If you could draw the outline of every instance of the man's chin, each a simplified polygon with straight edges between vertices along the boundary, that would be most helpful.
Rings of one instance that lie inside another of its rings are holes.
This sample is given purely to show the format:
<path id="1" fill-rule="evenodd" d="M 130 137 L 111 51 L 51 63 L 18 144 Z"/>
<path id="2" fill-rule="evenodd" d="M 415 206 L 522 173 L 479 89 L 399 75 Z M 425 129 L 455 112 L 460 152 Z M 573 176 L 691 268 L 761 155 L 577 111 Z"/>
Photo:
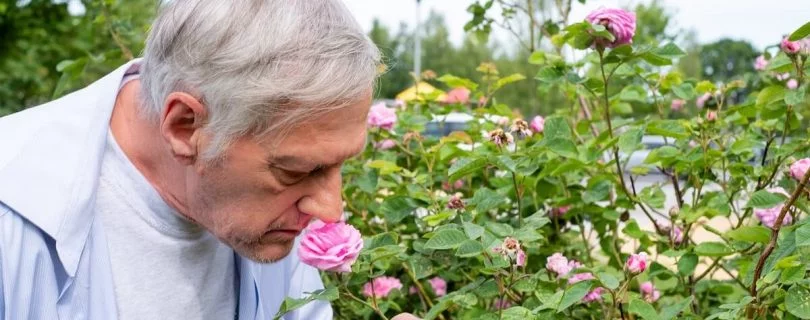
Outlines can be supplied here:
<path id="1" fill-rule="evenodd" d="M 239 246 L 233 247 L 237 254 L 243 257 L 259 263 L 274 263 L 284 258 L 289 255 L 293 247 L 294 241 L 288 241 L 290 242 L 274 243 L 255 243 L 245 247 Z"/>

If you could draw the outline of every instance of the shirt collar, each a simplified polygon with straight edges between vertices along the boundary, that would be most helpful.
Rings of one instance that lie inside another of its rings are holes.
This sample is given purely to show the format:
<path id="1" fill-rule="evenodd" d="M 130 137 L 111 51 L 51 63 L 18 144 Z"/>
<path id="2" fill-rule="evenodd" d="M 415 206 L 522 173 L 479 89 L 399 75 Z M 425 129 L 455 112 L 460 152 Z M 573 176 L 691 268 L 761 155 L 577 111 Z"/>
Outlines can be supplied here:
<path id="1" fill-rule="evenodd" d="M 118 87 L 126 71 L 140 60 L 133 60 L 87 87 L 53 102 L 27 110 L 3 119 L 9 132 L 0 131 L 5 136 L 13 134 L 19 138 L 18 143 L 0 144 L 4 154 L 0 157 L 0 201 L 35 225 L 55 240 L 58 256 L 68 276 L 74 276 L 92 224 L 97 186 L 110 118 L 118 91 Z"/>

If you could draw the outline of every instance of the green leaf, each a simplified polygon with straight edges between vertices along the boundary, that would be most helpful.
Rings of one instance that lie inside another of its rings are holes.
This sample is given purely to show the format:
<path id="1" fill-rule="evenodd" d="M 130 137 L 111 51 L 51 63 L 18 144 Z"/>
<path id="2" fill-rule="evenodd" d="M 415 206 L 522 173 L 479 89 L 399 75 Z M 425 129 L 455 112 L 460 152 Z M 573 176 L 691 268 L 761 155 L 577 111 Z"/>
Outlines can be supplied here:
<path id="1" fill-rule="evenodd" d="M 692 253 L 686 253 L 679 259 L 677 264 L 678 272 L 682 275 L 691 275 L 694 271 L 699 261 L 698 256 Z"/>
<path id="2" fill-rule="evenodd" d="M 612 290 L 617 288 L 619 285 L 619 281 L 616 277 L 609 273 L 603 272 L 599 272 L 595 274 L 604 287 L 605 287 Z"/>
<path id="3" fill-rule="evenodd" d="M 785 305 L 787 310 L 793 315 L 802 319 L 810 319 L 810 290 L 795 283 L 788 291 L 785 297 Z"/>
<path id="4" fill-rule="evenodd" d="M 691 296 L 679 302 L 662 308 L 660 316 L 660 320 L 669 320 L 673 319 L 684 310 L 692 303 L 692 298 Z"/>
<path id="5" fill-rule="evenodd" d="M 501 318 L 499 319 L 506 320 L 523 320 L 531 318 L 531 312 L 529 309 L 519 306 L 515 306 L 508 309 L 504 310 Z"/>
<path id="6" fill-rule="evenodd" d="M 602 180 L 592 185 L 590 185 L 583 195 L 582 200 L 586 203 L 594 203 L 606 199 L 610 192 L 611 182 L 607 180 Z"/>
<path id="7" fill-rule="evenodd" d="M 571 128 L 568 123 L 563 117 L 557 116 L 553 116 L 546 119 L 544 123 L 544 139 L 555 139 L 557 138 L 569 140 L 573 140 L 573 134 L 572 136 Z"/>
<path id="8" fill-rule="evenodd" d="M 795 241 L 797 247 L 803 247 L 810 246 L 810 223 L 806 223 L 797 228 L 795 232 Z"/>
<path id="9" fill-rule="evenodd" d="M 678 86 L 672 87 L 672 92 L 678 97 L 685 100 L 690 100 L 695 98 L 696 94 L 694 86 L 690 83 L 683 83 Z"/>
<path id="10" fill-rule="evenodd" d="M 804 278 L 805 272 L 805 267 L 800 265 L 801 266 L 797 266 L 791 267 L 784 269 L 780 275 L 780 282 L 783 284 L 791 284 L 800 281 Z"/>
<path id="11" fill-rule="evenodd" d="M 377 234 L 368 239 L 365 245 L 365 249 L 368 250 L 373 249 L 379 247 L 390 245 L 398 245 L 398 235 L 393 232 L 387 232 L 385 233 Z"/>
<path id="12" fill-rule="evenodd" d="M 705 242 L 698 244 L 695 248 L 695 253 L 698 255 L 703 256 L 720 257 L 732 254 L 734 251 L 725 244 L 720 242 Z"/>
<path id="13" fill-rule="evenodd" d="M 435 79 L 446 84 L 452 88 L 463 87 L 468 89 L 474 91 L 478 88 L 477 84 L 471 80 L 447 74 Z"/>
<path id="14" fill-rule="evenodd" d="M 783 99 L 785 97 L 785 93 L 786 89 L 781 85 L 771 85 L 760 91 L 756 99 L 756 105 L 759 107 L 767 105 Z"/>
<path id="15" fill-rule="evenodd" d="M 499 206 L 506 200 L 503 196 L 492 190 L 486 187 L 477 189 L 474 195 L 469 204 L 476 206 L 475 207 L 478 212 L 486 212 Z"/>
<path id="16" fill-rule="evenodd" d="M 338 299 L 339 295 L 336 287 L 328 287 L 321 290 L 317 290 L 313 292 L 307 297 L 299 299 L 290 298 L 290 297 L 285 298 L 274 317 L 275 320 L 281 319 L 281 317 L 290 312 L 302 307 L 308 303 L 316 300 L 331 301 Z"/>
<path id="17" fill-rule="evenodd" d="M 732 230 L 726 233 L 726 236 L 734 240 L 740 241 L 753 242 L 766 243 L 769 241 L 771 230 L 765 227 L 761 226 L 743 226 L 739 228 Z"/>
<path id="18" fill-rule="evenodd" d="M 425 248 L 430 249 L 439 250 L 450 249 L 455 248 L 459 246 L 464 242 L 468 240 L 464 233 L 456 229 L 443 229 L 437 232 L 425 243 Z"/>
<path id="19" fill-rule="evenodd" d="M 469 238 L 469 239 L 474 240 L 480 237 L 484 234 L 485 230 L 483 227 L 474 223 L 468 222 L 463 222 L 463 227 L 465 232 Z"/>
<path id="20" fill-rule="evenodd" d="M 384 215 L 386 223 L 393 225 L 398 223 L 403 219 L 411 215 L 412 211 L 418 207 L 419 207 L 416 201 L 406 196 L 393 196 L 385 199 L 380 209 Z"/>
<path id="21" fill-rule="evenodd" d="M 619 138 L 618 145 L 619 149 L 623 152 L 628 153 L 639 149 L 642 147 L 641 143 L 644 132 L 645 127 L 634 127 L 621 134 Z"/>
<path id="22" fill-rule="evenodd" d="M 491 158 L 491 162 L 495 164 L 499 169 L 505 170 L 509 172 L 516 172 L 517 163 L 508 155 L 502 155 Z"/>
<path id="23" fill-rule="evenodd" d="M 493 90 L 497 90 L 508 84 L 519 81 L 523 80 L 526 78 L 523 74 L 515 73 L 497 80 L 493 87 Z"/>
<path id="24" fill-rule="evenodd" d="M 475 172 L 478 172 L 487 165 L 487 158 L 475 158 L 465 157 L 459 159 L 452 165 L 448 171 L 449 181 L 455 181 L 462 177 Z"/>
<path id="25" fill-rule="evenodd" d="M 565 74 L 564 70 L 556 66 L 550 65 L 552 66 L 546 66 L 540 69 L 535 77 L 538 80 L 542 82 L 551 83 L 559 82 L 563 78 Z"/>
<path id="26" fill-rule="evenodd" d="M 645 203 L 654 208 L 662 209 L 664 207 L 666 199 L 666 195 L 662 189 L 659 185 L 655 185 L 651 186 L 648 186 L 642 189 L 638 197 Z"/>
<path id="27" fill-rule="evenodd" d="M 772 208 L 781 204 L 787 199 L 783 194 L 777 193 L 772 193 L 765 190 L 761 190 L 754 193 L 751 198 L 746 205 L 746 207 L 757 208 Z"/>
<path id="28" fill-rule="evenodd" d="M 641 318 L 649 320 L 658 320 L 659 317 L 655 309 L 648 303 L 642 300 L 635 298 L 631 298 L 629 305 L 629 312 L 639 315 Z"/>
<path id="29" fill-rule="evenodd" d="M 623 233 L 635 239 L 639 239 L 644 238 L 645 234 L 639 227 L 636 221 L 634 220 L 633 220 L 628 223 L 627 224 L 623 230 Z"/>
<path id="30" fill-rule="evenodd" d="M 647 134 L 654 135 L 658 135 L 671 138 L 682 139 L 688 138 L 689 136 L 684 127 L 678 121 L 674 120 L 654 120 L 649 123 L 646 130 Z"/>
<path id="31" fill-rule="evenodd" d="M 491 222 L 493 223 L 488 223 L 486 227 L 491 231 L 497 236 L 501 237 L 512 236 L 514 233 L 514 229 L 511 225 L 502 223 L 497 223 Z"/>
<path id="32" fill-rule="evenodd" d="M 554 153 L 561 156 L 569 158 L 578 158 L 578 153 L 575 144 L 571 140 L 559 138 L 554 138 L 546 140 L 546 145 L 549 150 Z"/>
<path id="33" fill-rule="evenodd" d="M 459 246 L 456 252 L 456 256 L 461 257 L 467 257 L 480 256 L 484 248 L 480 241 L 472 240 L 466 240 Z"/>
<path id="34" fill-rule="evenodd" d="M 797 41 L 802 39 L 810 35 L 810 22 L 808 22 L 803 25 L 793 32 L 792 32 L 788 38 L 789 41 Z"/>
<path id="35" fill-rule="evenodd" d="M 798 89 L 788 91 L 785 95 L 785 103 L 789 105 L 793 105 L 794 106 L 802 103 L 805 99 L 805 90 L 802 90 L 802 88 L 798 88 Z"/>
<path id="36" fill-rule="evenodd" d="M 557 312 L 560 312 L 566 309 L 575 303 L 581 301 L 590 290 L 591 286 L 591 281 L 581 281 L 567 288 L 558 306 L 557 307 Z"/>
<path id="37" fill-rule="evenodd" d="M 375 160 L 366 165 L 368 168 L 379 169 L 381 175 L 388 175 L 402 170 L 402 168 L 392 162 L 383 160 Z"/>

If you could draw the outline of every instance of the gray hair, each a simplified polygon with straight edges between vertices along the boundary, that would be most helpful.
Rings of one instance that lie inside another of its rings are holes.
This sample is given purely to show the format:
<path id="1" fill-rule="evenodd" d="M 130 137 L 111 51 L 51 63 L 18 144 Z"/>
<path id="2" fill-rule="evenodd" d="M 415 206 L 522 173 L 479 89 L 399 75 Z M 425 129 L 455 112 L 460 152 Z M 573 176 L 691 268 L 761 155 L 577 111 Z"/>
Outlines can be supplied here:
<path id="1" fill-rule="evenodd" d="M 142 102 L 146 116 L 155 122 L 159 121 L 165 99 L 171 92 L 182 91 L 195 95 L 206 105 L 208 116 L 205 128 L 213 137 L 212 145 L 204 152 L 203 157 L 210 160 L 218 157 L 237 138 L 249 135 L 260 136 L 286 131 L 299 122 L 360 101 L 371 92 L 377 77 L 380 54 L 341 0 L 173 0 L 164 5 L 148 36 L 141 70 Z"/>

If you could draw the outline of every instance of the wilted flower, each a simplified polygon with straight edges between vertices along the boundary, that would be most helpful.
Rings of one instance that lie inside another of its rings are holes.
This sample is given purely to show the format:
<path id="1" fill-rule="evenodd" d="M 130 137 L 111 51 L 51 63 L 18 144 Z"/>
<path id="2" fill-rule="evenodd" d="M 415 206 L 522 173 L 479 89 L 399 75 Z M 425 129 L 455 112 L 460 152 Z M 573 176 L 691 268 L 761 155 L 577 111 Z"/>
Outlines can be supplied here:
<path id="1" fill-rule="evenodd" d="M 640 291 L 643 299 L 646 301 L 651 303 L 657 301 L 660 297 L 660 291 L 656 290 L 652 282 L 648 281 L 640 284 Z"/>
<path id="2" fill-rule="evenodd" d="M 797 88 L 798 86 L 798 81 L 795 79 L 790 79 L 786 82 L 786 86 L 787 88 L 792 90 Z"/>
<path id="3" fill-rule="evenodd" d="M 465 205 L 462 199 L 460 194 L 456 194 L 452 196 L 451 196 L 448 202 L 447 207 L 447 208 L 461 210 L 465 208 Z"/>
<path id="4" fill-rule="evenodd" d="M 789 55 L 792 55 L 798 53 L 801 49 L 801 44 L 797 41 L 789 41 L 787 37 L 784 37 L 780 44 L 780 49 L 781 47 L 782 51 Z"/>
<path id="5" fill-rule="evenodd" d="M 563 216 L 569 211 L 571 207 L 570 205 L 565 205 L 567 206 L 563 206 L 551 209 L 550 216 L 553 217 L 558 218 Z"/>
<path id="6" fill-rule="evenodd" d="M 512 135 L 503 131 L 502 129 L 496 129 L 488 133 L 490 141 L 491 141 L 499 147 L 505 145 L 513 143 L 514 140 Z"/>
<path id="7" fill-rule="evenodd" d="M 673 99 L 671 103 L 671 110 L 674 111 L 678 111 L 682 109 L 685 103 L 685 100 L 679 99 Z"/>
<path id="8" fill-rule="evenodd" d="M 446 295 L 447 291 L 447 284 L 445 280 L 440 277 L 436 277 L 432 278 L 428 281 L 437 297 L 443 296 Z"/>
<path id="9" fill-rule="evenodd" d="M 800 181 L 810 167 L 810 158 L 803 158 L 791 164 L 790 169 L 791 176 L 798 181 Z"/>
<path id="10" fill-rule="evenodd" d="M 638 254 L 632 254 L 628 259 L 626 263 L 625 267 L 630 273 L 635 274 L 641 273 L 645 271 L 648 265 L 647 256 L 646 252 L 642 252 Z"/>
<path id="11" fill-rule="evenodd" d="M 369 111 L 368 118 L 368 124 L 372 127 L 378 127 L 384 129 L 391 130 L 397 120 L 396 110 L 392 108 L 388 108 L 383 102 L 372 105 Z"/>
<path id="12" fill-rule="evenodd" d="M 577 283 L 586 280 L 596 279 L 595 278 L 592 273 L 588 272 L 586 273 L 579 273 L 572 276 L 568 279 L 568 283 L 571 284 Z"/>
<path id="13" fill-rule="evenodd" d="M 420 133 L 419 132 L 411 131 L 412 132 L 408 132 L 403 136 L 402 141 L 402 143 L 406 145 L 412 140 L 418 141 L 422 141 L 423 139 Z"/>
<path id="14" fill-rule="evenodd" d="M 345 272 L 351 272 L 351 267 L 357 258 L 363 246 L 363 241 L 360 232 L 352 226 L 343 222 L 331 223 L 325 223 L 319 220 L 315 220 L 308 226 L 300 244 L 298 253 L 301 261 L 304 263 L 324 271 Z"/>
<path id="15" fill-rule="evenodd" d="M 629 12 L 621 9 L 611 8 L 600 8 L 587 15 L 586 20 L 592 24 L 599 24 L 604 26 L 615 38 L 611 43 L 604 40 L 597 40 L 596 46 L 608 47 L 612 48 L 624 44 L 632 43 L 632 39 L 635 33 L 636 25 L 636 16 L 634 12 Z"/>
<path id="16" fill-rule="evenodd" d="M 530 130 L 529 125 L 525 120 L 519 119 L 515 119 L 510 129 L 511 133 L 515 135 L 520 138 L 523 138 L 528 137 L 532 135 L 532 131 Z"/>
<path id="17" fill-rule="evenodd" d="M 444 102 L 454 104 L 452 103 L 464 104 L 468 104 L 470 97 L 470 90 L 463 87 L 458 87 L 460 88 L 455 88 L 447 92 Z"/>
<path id="18" fill-rule="evenodd" d="M 761 55 L 756 58 L 754 65 L 755 70 L 762 71 L 763 69 L 764 71 L 767 66 L 769 62 L 768 61 L 763 55 Z"/>
<path id="19" fill-rule="evenodd" d="M 391 291 L 401 289 L 402 285 L 401 281 L 397 278 L 384 276 L 375 278 L 370 282 L 366 283 L 363 287 L 363 295 L 367 297 L 371 297 L 382 298 L 386 297 Z"/>
<path id="20" fill-rule="evenodd" d="M 546 269 L 555 273 L 559 276 L 563 276 L 569 273 L 572 269 L 567 258 L 558 252 L 547 258 Z"/>
<path id="21" fill-rule="evenodd" d="M 543 117 L 538 115 L 534 117 L 530 123 L 530 129 L 536 133 L 542 133 L 544 130 L 544 123 L 545 121 Z"/>
<path id="22" fill-rule="evenodd" d="M 597 287 L 586 294 L 582 301 L 585 303 L 589 303 L 595 301 L 602 300 L 601 296 L 604 290 L 605 289 L 601 287 Z"/>

